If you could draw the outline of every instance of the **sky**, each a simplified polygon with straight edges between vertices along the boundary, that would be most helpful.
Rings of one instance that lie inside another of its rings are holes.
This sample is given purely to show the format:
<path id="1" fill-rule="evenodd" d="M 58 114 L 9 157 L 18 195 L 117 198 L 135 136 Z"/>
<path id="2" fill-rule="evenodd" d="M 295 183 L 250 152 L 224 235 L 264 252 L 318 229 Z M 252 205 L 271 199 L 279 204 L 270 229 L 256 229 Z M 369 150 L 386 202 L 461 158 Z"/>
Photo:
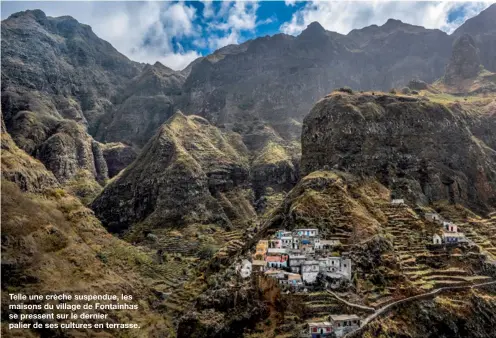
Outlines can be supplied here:
<path id="1" fill-rule="evenodd" d="M 289 0 L 279 1 L 129 1 L 1 1 L 1 16 L 2 20 L 13 13 L 29 9 L 41 9 L 49 16 L 70 15 L 82 23 L 90 25 L 95 33 L 101 38 L 108 41 L 119 51 L 134 61 L 152 63 L 158 61 L 171 68 L 181 70 L 198 57 L 207 55 L 220 48 L 229 44 L 240 43 L 256 37 L 281 33 L 297 35 L 311 22 L 318 21 L 325 29 L 345 34 L 356 28 L 361 28 L 372 24 L 383 25 L 390 17 L 407 23 L 440 29 L 448 33 L 452 32 L 467 19 L 476 15 L 491 4 L 491 2 L 371 1 L 300 1 Z"/>

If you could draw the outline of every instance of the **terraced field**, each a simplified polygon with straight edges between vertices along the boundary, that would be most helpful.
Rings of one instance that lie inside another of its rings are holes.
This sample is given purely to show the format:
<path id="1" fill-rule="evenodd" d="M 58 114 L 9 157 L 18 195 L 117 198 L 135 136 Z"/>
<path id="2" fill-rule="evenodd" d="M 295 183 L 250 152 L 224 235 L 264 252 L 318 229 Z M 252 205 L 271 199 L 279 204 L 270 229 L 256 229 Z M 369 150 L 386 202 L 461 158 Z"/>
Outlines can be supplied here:
<path id="1" fill-rule="evenodd" d="M 459 268 L 437 269 L 430 267 L 423 263 L 423 262 L 437 256 L 440 260 L 450 257 L 456 256 L 456 254 L 449 254 L 444 251 L 429 251 L 426 244 L 430 244 L 431 236 L 428 230 L 428 224 L 423 222 L 415 212 L 406 206 L 397 207 L 388 205 L 384 205 L 382 209 L 384 213 L 388 218 L 386 229 L 393 237 L 393 242 L 395 254 L 399 260 L 402 273 L 406 275 L 414 287 L 424 290 L 429 290 L 445 286 L 463 285 L 471 283 L 484 282 L 491 278 L 487 276 L 476 276 L 466 268 Z M 374 307 L 382 305 L 383 302 L 391 301 L 386 291 L 383 297 L 377 297 L 374 301 Z M 486 242 L 481 245 L 491 245 Z"/>

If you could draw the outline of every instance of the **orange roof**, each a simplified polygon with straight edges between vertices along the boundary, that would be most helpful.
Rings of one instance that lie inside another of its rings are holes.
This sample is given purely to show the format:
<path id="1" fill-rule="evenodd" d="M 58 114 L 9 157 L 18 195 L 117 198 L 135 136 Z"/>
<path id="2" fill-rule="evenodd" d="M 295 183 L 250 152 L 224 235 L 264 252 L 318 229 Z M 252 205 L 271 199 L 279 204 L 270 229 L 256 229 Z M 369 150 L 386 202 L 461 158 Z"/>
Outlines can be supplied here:
<path id="1" fill-rule="evenodd" d="M 287 256 L 267 256 L 266 259 L 267 262 L 283 262 L 287 260 Z"/>

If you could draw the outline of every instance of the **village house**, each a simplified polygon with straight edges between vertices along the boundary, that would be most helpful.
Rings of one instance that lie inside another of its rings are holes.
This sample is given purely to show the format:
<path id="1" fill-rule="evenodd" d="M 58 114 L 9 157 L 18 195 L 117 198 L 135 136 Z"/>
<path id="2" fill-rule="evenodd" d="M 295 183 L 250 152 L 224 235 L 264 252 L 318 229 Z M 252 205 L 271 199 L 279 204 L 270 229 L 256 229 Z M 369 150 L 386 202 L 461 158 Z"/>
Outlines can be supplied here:
<path id="1" fill-rule="evenodd" d="M 314 252 L 314 245 L 312 241 L 308 239 L 303 239 L 299 242 L 301 243 L 300 247 L 302 251 L 303 252 L 307 254 L 315 253 Z"/>
<path id="2" fill-rule="evenodd" d="M 267 255 L 278 255 L 287 254 L 288 252 L 288 250 L 284 248 L 269 248 L 267 251 Z"/>
<path id="3" fill-rule="evenodd" d="M 300 274 L 288 273 L 286 273 L 284 277 L 286 278 L 279 279 L 279 284 L 289 286 L 293 288 L 297 288 L 303 286 L 303 284 L 302 279 Z"/>
<path id="4" fill-rule="evenodd" d="M 282 243 L 281 239 L 272 239 L 268 241 L 269 245 L 269 248 L 282 248 Z"/>
<path id="5" fill-rule="evenodd" d="M 443 240 L 444 243 L 449 244 L 464 242 L 466 241 L 465 237 L 463 233 L 453 232 L 443 232 L 442 236 Z"/>
<path id="6" fill-rule="evenodd" d="M 329 322 L 310 322 L 308 323 L 309 327 L 309 334 L 310 334 L 312 338 L 320 338 L 328 336 L 330 336 L 332 332 L 332 324 Z"/>
<path id="7" fill-rule="evenodd" d="M 320 272 L 331 278 L 342 278 L 351 279 L 351 259 L 348 258 L 336 257 L 331 256 L 331 257 L 318 258 Z"/>
<path id="8" fill-rule="evenodd" d="M 304 261 L 301 265 L 301 272 L 302 278 L 304 282 L 310 284 L 315 283 L 316 280 L 320 270 L 319 267 L 319 262 L 314 260 L 307 260 L 309 261 Z"/>
<path id="9" fill-rule="evenodd" d="M 451 222 L 445 221 L 443 223 L 443 228 L 448 232 L 458 232 L 458 229 L 456 225 Z"/>
<path id="10" fill-rule="evenodd" d="M 286 268 L 288 265 L 288 255 L 276 255 L 272 256 L 267 256 L 266 258 L 267 266 L 270 268 Z"/>
<path id="11" fill-rule="evenodd" d="M 318 235 L 318 229 L 295 229 L 293 232 L 293 236 L 305 237 L 317 237 Z"/>
<path id="12" fill-rule="evenodd" d="M 287 272 L 277 269 L 270 269 L 264 272 L 265 276 L 273 278 L 279 281 L 279 280 L 284 279 Z"/>
<path id="13" fill-rule="evenodd" d="M 299 250 L 300 248 L 300 238 L 298 237 L 292 237 L 292 249 L 295 250 Z"/>
<path id="14" fill-rule="evenodd" d="M 396 206 L 400 206 L 405 205 L 405 203 L 404 199 L 392 199 L 391 201 L 391 205 Z"/>
<path id="15" fill-rule="evenodd" d="M 267 252 L 268 246 L 268 240 L 260 240 L 257 244 L 255 253 L 252 257 L 256 260 L 264 260 Z"/>
<path id="16" fill-rule="evenodd" d="M 289 266 L 292 272 L 299 273 L 301 272 L 301 266 L 303 262 L 307 259 L 305 255 L 290 255 L 289 258 Z"/>
<path id="17" fill-rule="evenodd" d="M 424 216 L 426 220 L 433 222 L 437 222 L 441 221 L 441 216 L 439 214 L 435 213 L 429 213 L 425 213 L 425 215 Z"/>
<path id="18" fill-rule="evenodd" d="M 291 236 L 283 236 L 285 237 L 281 237 L 281 246 L 284 248 L 292 248 L 293 244 L 293 237 Z"/>
<path id="19" fill-rule="evenodd" d="M 291 236 L 291 232 L 289 231 L 287 231 L 283 229 L 284 230 L 278 230 L 275 235 L 275 236 L 277 239 L 281 239 L 283 237 Z"/>
<path id="20" fill-rule="evenodd" d="M 358 329 L 360 326 L 360 318 L 356 315 L 329 315 L 329 321 L 332 327 L 332 331 L 335 333 L 336 337 L 341 337 L 346 334 L 353 331 Z"/>
<path id="21" fill-rule="evenodd" d="M 338 240 L 325 240 L 316 238 L 314 241 L 314 249 L 317 250 L 327 250 L 340 245 L 342 243 Z"/>

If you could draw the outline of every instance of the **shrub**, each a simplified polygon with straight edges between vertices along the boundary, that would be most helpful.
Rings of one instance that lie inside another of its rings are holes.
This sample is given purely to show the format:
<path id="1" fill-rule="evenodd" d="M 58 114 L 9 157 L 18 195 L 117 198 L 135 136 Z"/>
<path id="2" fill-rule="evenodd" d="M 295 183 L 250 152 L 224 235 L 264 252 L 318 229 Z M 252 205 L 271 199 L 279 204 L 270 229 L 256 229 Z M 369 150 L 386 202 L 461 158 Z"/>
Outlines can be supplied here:
<path id="1" fill-rule="evenodd" d="M 419 93 L 418 91 L 414 90 L 413 91 L 412 89 L 411 94 L 416 95 L 420 94 Z"/>
<path id="2" fill-rule="evenodd" d="M 393 87 L 390 91 L 390 94 L 394 94 L 392 95 L 396 94 L 396 91 Z"/>
<path id="3" fill-rule="evenodd" d="M 102 262 L 106 264 L 108 262 L 108 258 L 107 258 L 106 254 L 102 253 L 103 252 L 98 252 L 96 255 L 97 258 Z"/>
<path id="4" fill-rule="evenodd" d="M 404 87 L 401 89 L 401 93 L 404 94 L 410 94 L 411 92 L 409 87 Z"/>
<path id="5" fill-rule="evenodd" d="M 215 252 L 215 248 L 209 245 L 205 246 L 204 246 L 198 251 L 197 255 L 199 258 L 207 260 L 212 258 L 214 256 Z"/>
<path id="6" fill-rule="evenodd" d="M 350 93 L 348 94 L 353 94 L 353 90 L 349 87 L 345 86 L 346 87 L 342 87 L 338 89 L 338 91 L 343 92 Z"/>

